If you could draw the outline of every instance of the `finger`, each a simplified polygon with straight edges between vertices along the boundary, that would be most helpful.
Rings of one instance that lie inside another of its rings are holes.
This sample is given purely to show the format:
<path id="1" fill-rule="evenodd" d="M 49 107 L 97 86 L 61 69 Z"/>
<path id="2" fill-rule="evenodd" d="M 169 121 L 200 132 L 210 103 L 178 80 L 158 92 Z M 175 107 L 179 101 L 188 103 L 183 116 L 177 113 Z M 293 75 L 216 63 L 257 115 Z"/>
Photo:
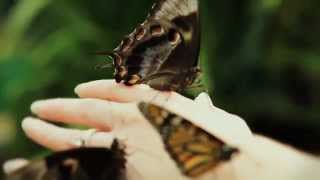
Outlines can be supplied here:
<path id="1" fill-rule="evenodd" d="M 215 106 L 214 105 L 210 97 L 207 93 L 203 92 L 197 97 L 196 97 L 195 101 L 196 103 L 204 105 L 210 108 L 211 112 L 213 119 L 219 123 L 219 121 L 230 121 L 231 124 L 232 122 L 232 126 L 226 126 L 226 128 L 229 128 L 230 131 L 232 127 L 233 127 L 241 129 L 248 132 L 244 134 L 250 135 L 251 134 L 249 128 L 245 122 L 244 120 L 237 116 L 229 113 Z"/>
<path id="2" fill-rule="evenodd" d="M 183 106 L 194 102 L 191 100 L 182 96 L 177 93 L 173 92 L 163 92 L 155 90 L 146 85 L 140 84 L 142 85 L 127 86 L 114 82 L 114 80 L 97 80 L 99 81 L 94 81 L 78 85 L 75 89 L 75 92 L 82 98 L 92 98 L 105 99 L 113 101 L 122 102 L 135 102 L 140 101 L 151 102 L 163 106 L 169 106 L 172 108 Z M 183 110 L 188 110 L 187 108 Z"/>
<path id="3" fill-rule="evenodd" d="M 35 114 L 41 118 L 56 122 L 61 122 L 69 124 L 79 124 L 84 125 L 98 129 L 106 131 L 116 128 L 119 123 L 129 122 L 137 119 L 140 117 L 136 107 L 134 104 L 127 104 L 111 102 L 105 100 L 93 99 L 52 99 L 50 100 L 44 100 L 36 102 L 31 105 L 31 111 Z"/>
<path id="4" fill-rule="evenodd" d="M 14 159 L 6 161 L 3 165 L 3 169 L 5 173 L 6 174 L 8 175 L 27 165 L 29 162 L 29 161 L 25 159 L 17 158 L 18 159 Z"/>
<path id="5" fill-rule="evenodd" d="M 143 84 L 132 86 L 124 86 L 126 85 L 116 83 L 114 80 L 97 80 L 99 81 L 94 81 L 78 85 L 75 89 L 75 93 L 80 96 L 78 97 L 85 98 L 92 98 L 105 99 L 120 102 L 144 101 L 149 101 L 156 97 L 159 98 L 167 98 L 170 93 L 165 92 L 161 92 L 153 89 L 148 86 Z"/>
<path id="6" fill-rule="evenodd" d="M 245 144 L 252 138 L 252 134 L 250 130 L 245 121 L 241 118 L 218 108 L 216 108 L 213 110 L 210 108 L 204 108 L 196 103 L 194 102 L 189 104 L 170 106 L 166 106 L 168 109 L 190 121 L 199 127 L 205 130 L 209 133 L 215 136 L 230 145 L 237 147 L 240 145 Z"/>
<path id="7" fill-rule="evenodd" d="M 27 136 L 37 143 L 47 148 L 57 151 L 65 150 L 81 146 L 81 141 L 84 140 L 86 146 L 103 147 L 110 147 L 114 139 L 114 135 L 112 133 L 102 132 L 97 132 L 88 136 L 88 131 L 84 130 L 68 129 L 56 126 L 35 118 L 25 118 L 22 123 L 22 127 Z"/>
<path id="8" fill-rule="evenodd" d="M 212 101 L 210 97 L 207 93 L 203 92 L 197 96 L 194 101 L 197 103 L 208 107 L 211 108 L 215 109 L 216 107 L 214 106 Z"/>

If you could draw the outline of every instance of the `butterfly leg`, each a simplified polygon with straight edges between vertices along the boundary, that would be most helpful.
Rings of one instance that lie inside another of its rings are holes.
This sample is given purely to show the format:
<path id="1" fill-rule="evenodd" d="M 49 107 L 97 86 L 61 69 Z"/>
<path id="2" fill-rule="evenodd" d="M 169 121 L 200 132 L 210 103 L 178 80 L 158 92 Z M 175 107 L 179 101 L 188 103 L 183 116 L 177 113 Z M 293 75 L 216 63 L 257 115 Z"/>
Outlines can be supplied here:
<path id="1" fill-rule="evenodd" d="M 132 75 L 127 76 L 127 77 L 124 82 L 124 84 L 128 86 L 132 86 L 139 83 L 141 81 L 142 77 L 140 75 L 136 74 Z"/>

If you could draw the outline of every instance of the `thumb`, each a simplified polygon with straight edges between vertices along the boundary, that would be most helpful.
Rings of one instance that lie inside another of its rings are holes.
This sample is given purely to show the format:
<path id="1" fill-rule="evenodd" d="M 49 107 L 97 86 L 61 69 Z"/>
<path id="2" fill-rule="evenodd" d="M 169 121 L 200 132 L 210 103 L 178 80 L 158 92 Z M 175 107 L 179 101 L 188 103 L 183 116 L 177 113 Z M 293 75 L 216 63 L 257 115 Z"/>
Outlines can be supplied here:
<path id="1" fill-rule="evenodd" d="M 194 101 L 199 104 L 201 104 L 207 107 L 212 108 L 216 108 L 213 104 L 213 103 L 210 97 L 207 93 L 203 92 L 197 96 Z"/>

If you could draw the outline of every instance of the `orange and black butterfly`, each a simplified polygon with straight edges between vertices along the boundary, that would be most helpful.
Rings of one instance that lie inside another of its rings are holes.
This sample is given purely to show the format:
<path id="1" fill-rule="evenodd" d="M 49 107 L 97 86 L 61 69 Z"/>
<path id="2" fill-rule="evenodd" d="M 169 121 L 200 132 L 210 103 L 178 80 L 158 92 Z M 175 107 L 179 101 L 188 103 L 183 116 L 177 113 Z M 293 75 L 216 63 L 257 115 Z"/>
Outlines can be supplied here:
<path id="1" fill-rule="evenodd" d="M 184 175 L 191 177 L 196 177 L 202 175 L 216 167 L 222 162 L 230 160 L 233 155 L 238 152 L 238 149 L 232 147 L 226 144 L 222 141 L 193 124 L 189 121 L 159 106 L 148 103 L 141 102 L 138 106 L 142 113 L 151 124 L 155 127 L 162 137 L 165 147 Z"/>

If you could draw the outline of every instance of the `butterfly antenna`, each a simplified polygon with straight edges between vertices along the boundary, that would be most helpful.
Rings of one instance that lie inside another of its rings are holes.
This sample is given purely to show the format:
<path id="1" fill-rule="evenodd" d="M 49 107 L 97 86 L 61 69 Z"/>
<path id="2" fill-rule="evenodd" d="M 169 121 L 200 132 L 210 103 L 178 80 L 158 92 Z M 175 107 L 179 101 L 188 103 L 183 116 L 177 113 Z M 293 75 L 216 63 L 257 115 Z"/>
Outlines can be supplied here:
<path id="1" fill-rule="evenodd" d="M 102 51 L 98 52 L 90 53 L 93 55 L 103 55 L 108 57 L 109 58 L 106 64 L 101 65 L 101 64 L 96 65 L 95 68 L 96 69 L 100 70 L 102 69 L 106 69 L 113 68 L 113 64 L 112 61 L 114 57 L 114 52 L 110 51 Z"/>
<path id="2" fill-rule="evenodd" d="M 106 56 L 110 58 L 112 61 L 115 57 L 115 53 L 112 51 L 101 51 L 99 52 L 100 51 L 92 53 L 93 55 Z"/>
<path id="3" fill-rule="evenodd" d="M 104 55 L 113 57 L 114 56 L 114 52 L 112 51 L 98 51 L 91 54 L 96 55 Z"/>
<path id="4" fill-rule="evenodd" d="M 97 64 L 95 67 L 96 70 L 100 70 L 105 69 L 113 68 L 113 64 L 110 62 L 109 62 L 105 64 L 100 65 L 102 64 Z"/>

